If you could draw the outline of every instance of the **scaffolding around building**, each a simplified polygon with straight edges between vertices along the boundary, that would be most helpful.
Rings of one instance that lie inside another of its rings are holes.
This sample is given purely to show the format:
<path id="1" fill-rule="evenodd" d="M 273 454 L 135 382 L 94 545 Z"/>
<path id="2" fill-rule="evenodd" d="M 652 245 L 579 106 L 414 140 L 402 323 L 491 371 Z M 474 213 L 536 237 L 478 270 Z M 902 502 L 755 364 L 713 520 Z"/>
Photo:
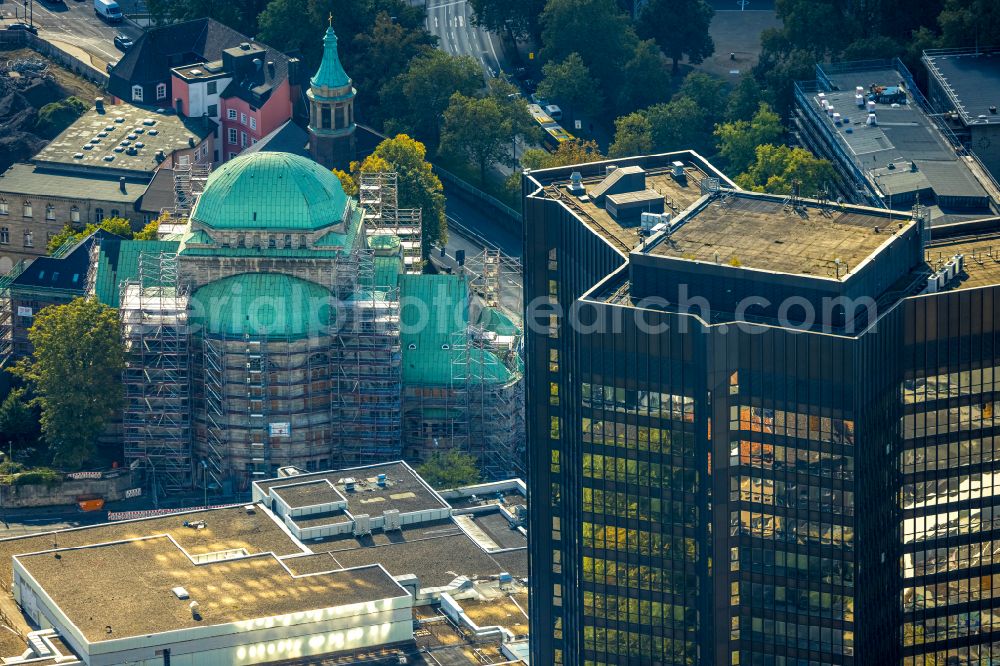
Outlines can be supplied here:
<path id="1" fill-rule="evenodd" d="M 176 163 L 173 168 L 174 186 L 174 206 L 171 214 L 178 219 L 188 219 L 198 198 L 203 191 L 211 170 L 211 165 L 199 162 L 192 163 L 189 159 L 186 163 Z"/>
<path id="2" fill-rule="evenodd" d="M 21 260 L 8 273 L 0 277 L 0 368 L 6 367 L 10 361 L 14 350 L 14 301 L 12 293 L 12 286 L 17 278 L 22 274 L 27 267 L 27 262 Z"/>
<path id="3" fill-rule="evenodd" d="M 369 248 L 356 248 L 346 260 L 338 264 L 338 279 L 333 289 L 340 305 L 337 320 L 333 325 L 336 333 L 334 363 L 338 383 L 337 406 L 339 413 L 339 448 L 342 464 L 368 464 L 392 460 L 400 457 L 402 432 L 402 360 L 400 342 L 400 312 L 399 289 L 397 285 L 385 286 L 375 284 L 375 253 Z"/>
<path id="4" fill-rule="evenodd" d="M 523 309 L 523 294 L 521 283 L 523 272 L 520 260 L 505 254 L 498 249 L 487 249 L 466 260 L 464 268 L 470 278 L 469 285 L 471 290 L 481 301 L 482 305 L 502 311 L 516 323 L 520 322 Z"/>
<path id="5" fill-rule="evenodd" d="M 400 238 L 405 272 L 418 275 L 422 269 L 422 209 L 400 208 L 398 204 L 398 178 L 396 172 L 364 172 L 360 174 L 359 191 L 359 202 L 365 212 L 366 226 L 368 236 L 391 234 Z"/>
<path id="6" fill-rule="evenodd" d="M 452 384 L 450 393 L 453 403 L 447 410 L 454 415 L 452 426 L 452 445 L 478 458 L 487 480 L 503 479 L 524 474 L 525 447 L 523 373 L 519 355 L 520 335 L 501 335 L 477 325 L 470 325 L 451 335 L 452 366 L 451 373 Z"/>
<path id="7" fill-rule="evenodd" d="M 121 284 L 119 316 L 127 360 L 123 374 L 124 393 L 123 428 L 125 459 L 129 465 L 145 467 L 154 493 L 178 491 L 192 486 L 191 387 L 188 324 L 188 296 L 178 285 L 176 253 L 143 253 L 139 255 L 138 276 Z"/>

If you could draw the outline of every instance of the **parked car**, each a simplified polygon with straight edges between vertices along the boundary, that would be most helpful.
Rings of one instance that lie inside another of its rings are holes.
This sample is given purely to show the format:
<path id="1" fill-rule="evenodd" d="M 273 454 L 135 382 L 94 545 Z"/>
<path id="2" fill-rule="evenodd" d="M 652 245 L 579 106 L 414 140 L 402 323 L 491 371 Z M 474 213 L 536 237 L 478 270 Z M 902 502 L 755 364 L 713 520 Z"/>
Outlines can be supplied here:
<path id="1" fill-rule="evenodd" d="M 6 29 L 13 31 L 20 31 L 29 32 L 35 35 L 39 34 L 38 33 L 38 29 L 33 25 L 21 22 L 17 22 L 8 25 Z"/>
<path id="2" fill-rule="evenodd" d="M 123 16 L 120 6 L 113 0 L 94 0 L 94 10 L 96 15 L 109 23 L 114 24 L 121 23 Z"/>
<path id="3" fill-rule="evenodd" d="M 128 36 L 124 34 L 120 33 L 114 37 L 114 43 L 115 47 L 122 51 L 126 51 L 133 46 L 133 40 Z"/>

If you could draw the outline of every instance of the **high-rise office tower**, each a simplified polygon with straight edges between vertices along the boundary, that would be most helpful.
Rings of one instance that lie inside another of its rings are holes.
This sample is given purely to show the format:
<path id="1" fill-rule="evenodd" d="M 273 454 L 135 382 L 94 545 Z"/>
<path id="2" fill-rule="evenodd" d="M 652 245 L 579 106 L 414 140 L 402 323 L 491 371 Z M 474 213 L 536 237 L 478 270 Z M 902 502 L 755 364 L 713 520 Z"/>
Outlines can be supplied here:
<path id="1" fill-rule="evenodd" d="M 529 487 L 531 494 L 532 662 L 544 664 L 693 664 L 730 665 L 981 664 L 1000 660 L 1000 643 L 992 644 L 994 524 L 994 423 L 1000 296 L 1000 223 L 966 220 L 931 229 L 919 207 L 911 214 L 821 200 L 743 192 L 698 155 L 686 152 L 535 171 L 524 175 L 527 408 Z"/>

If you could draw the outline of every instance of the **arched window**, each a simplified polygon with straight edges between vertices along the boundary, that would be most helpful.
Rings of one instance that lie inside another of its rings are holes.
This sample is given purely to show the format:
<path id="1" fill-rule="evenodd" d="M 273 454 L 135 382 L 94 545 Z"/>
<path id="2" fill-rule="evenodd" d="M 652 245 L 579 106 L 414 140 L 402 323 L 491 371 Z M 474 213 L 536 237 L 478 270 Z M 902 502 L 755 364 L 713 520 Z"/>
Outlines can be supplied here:
<path id="1" fill-rule="evenodd" d="M 0 199 L 0 215 L 8 215 L 9 212 L 8 207 L 8 202 L 4 199 Z"/>
<path id="2" fill-rule="evenodd" d="M 46 208 L 46 213 L 45 220 L 55 220 L 55 209 L 53 205 L 47 203 Z"/>
<path id="3" fill-rule="evenodd" d="M 23 217 L 29 218 L 33 217 L 33 209 L 31 201 L 25 201 L 23 204 Z"/>
<path id="4" fill-rule="evenodd" d="M 24 247 L 29 248 L 33 247 L 33 234 L 30 230 L 24 232 Z"/>
<path id="5" fill-rule="evenodd" d="M 164 83 L 159 83 L 156 87 L 156 99 L 159 100 L 165 99 L 167 95 L 166 84 Z"/>
<path id="6" fill-rule="evenodd" d="M 80 214 L 78 206 L 73 206 L 70 211 L 70 216 L 71 222 L 76 223 L 80 223 Z"/>
<path id="7" fill-rule="evenodd" d="M 139 102 L 143 102 L 143 91 L 142 86 L 138 85 L 132 85 L 132 101 Z"/>

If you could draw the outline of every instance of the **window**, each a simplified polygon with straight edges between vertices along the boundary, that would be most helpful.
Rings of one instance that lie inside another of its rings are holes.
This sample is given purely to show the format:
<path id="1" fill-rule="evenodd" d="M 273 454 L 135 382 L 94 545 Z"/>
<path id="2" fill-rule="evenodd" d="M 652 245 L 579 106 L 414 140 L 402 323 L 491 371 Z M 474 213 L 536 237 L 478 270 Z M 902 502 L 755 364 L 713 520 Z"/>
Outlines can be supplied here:
<path id="1" fill-rule="evenodd" d="M 55 209 L 53 205 L 49 204 L 46 207 L 46 211 L 45 220 L 55 220 Z"/>
<path id="2" fill-rule="evenodd" d="M 227 118 L 231 120 L 235 120 L 237 117 L 237 113 L 235 109 L 228 109 L 227 114 Z"/>
<path id="3" fill-rule="evenodd" d="M 80 214 L 78 206 L 73 206 L 70 211 L 70 216 L 71 222 L 76 223 L 80 223 Z"/>
<path id="4" fill-rule="evenodd" d="M 247 123 L 247 116 L 245 113 L 241 113 L 240 116 L 240 123 L 244 125 L 248 124 Z"/>
<path id="5" fill-rule="evenodd" d="M 10 240 L 10 235 L 8 227 L 0 227 L 0 244 L 9 244 Z"/>
<path id="6" fill-rule="evenodd" d="M 212 81 L 207 83 L 207 94 L 212 95 L 217 94 L 217 81 Z"/>
<path id="7" fill-rule="evenodd" d="M 8 215 L 8 203 L 6 200 L 0 199 L 0 215 Z"/>
<path id="8" fill-rule="evenodd" d="M 33 247 L 33 235 L 30 230 L 24 232 L 23 244 L 25 248 L 29 248 Z"/>
<path id="9" fill-rule="evenodd" d="M 234 128 L 228 128 L 228 143 L 232 144 L 236 144 L 237 140 L 237 130 Z"/>
<path id="10" fill-rule="evenodd" d="M 29 218 L 33 216 L 33 212 L 32 203 L 29 201 L 25 201 L 23 204 L 23 216 Z"/>
<path id="11" fill-rule="evenodd" d="M 242 147 L 246 147 L 248 144 L 248 137 L 246 133 L 246 132 L 241 131 L 240 134 L 241 141 L 240 144 Z"/>
<path id="12" fill-rule="evenodd" d="M 112 218 L 116 218 L 120 217 L 120 211 L 116 209 L 112 209 L 111 212 L 111 216 Z"/>
<path id="13" fill-rule="evenodd" d="M 331 110 L 328 106 L 321 107 L 321 120 L 320 129 L 330 129 L 331 125 Z"/>
<path id="14" fill-rule="evenodd" d="M 149 214 L 143 214 L 143 224 L 144 226 L 149 224 L 152 220 L 152 216 Z"/>
<path id="15" fill-rule="evenodd" d="M 256 144 L 258 141 L 258 139 L 254 138 L 252 138 L 251 141 L 252 144 Z"/>
<path id="16" fill-rule="evenodd" d="M 236 157 L 238 153 L 234 152 L 230 152 L 229 154 L 229 158 L 227 159 L 232 159 Z"/>
<path id="17" fill-rule="evenodd" d="M 159 100 L 165 99 L 167 95 L 166 84 L 164 83 L 159 83 L 156 87 L 156 99 Z"/>
<path id="18" fill-rule="evenodd" d="M 207 106 L 207 115 L 213 118 L 218 116 L 218 104 L 212 104 Z"/>
<path id="19" fill-rule="evenodd" d="M 143 91 L 142 86 L 138 85 L 134 85 L 132 88 L 132 101 L 141 102 L 143 101 Z"/>
<path id="20" fill-rule="evenodd" d="M 104 213 L 103 208 L 95 208 L 94 217 L 95 223 L 99 225 L 103 221 L 104 217 Z"/>
<path id="21" fill-rule="evenodd" d="M 250 117 L 249 121 L 249 125 L 252 131 L 257 129 L 257 119 L 254 117 Z"/>

